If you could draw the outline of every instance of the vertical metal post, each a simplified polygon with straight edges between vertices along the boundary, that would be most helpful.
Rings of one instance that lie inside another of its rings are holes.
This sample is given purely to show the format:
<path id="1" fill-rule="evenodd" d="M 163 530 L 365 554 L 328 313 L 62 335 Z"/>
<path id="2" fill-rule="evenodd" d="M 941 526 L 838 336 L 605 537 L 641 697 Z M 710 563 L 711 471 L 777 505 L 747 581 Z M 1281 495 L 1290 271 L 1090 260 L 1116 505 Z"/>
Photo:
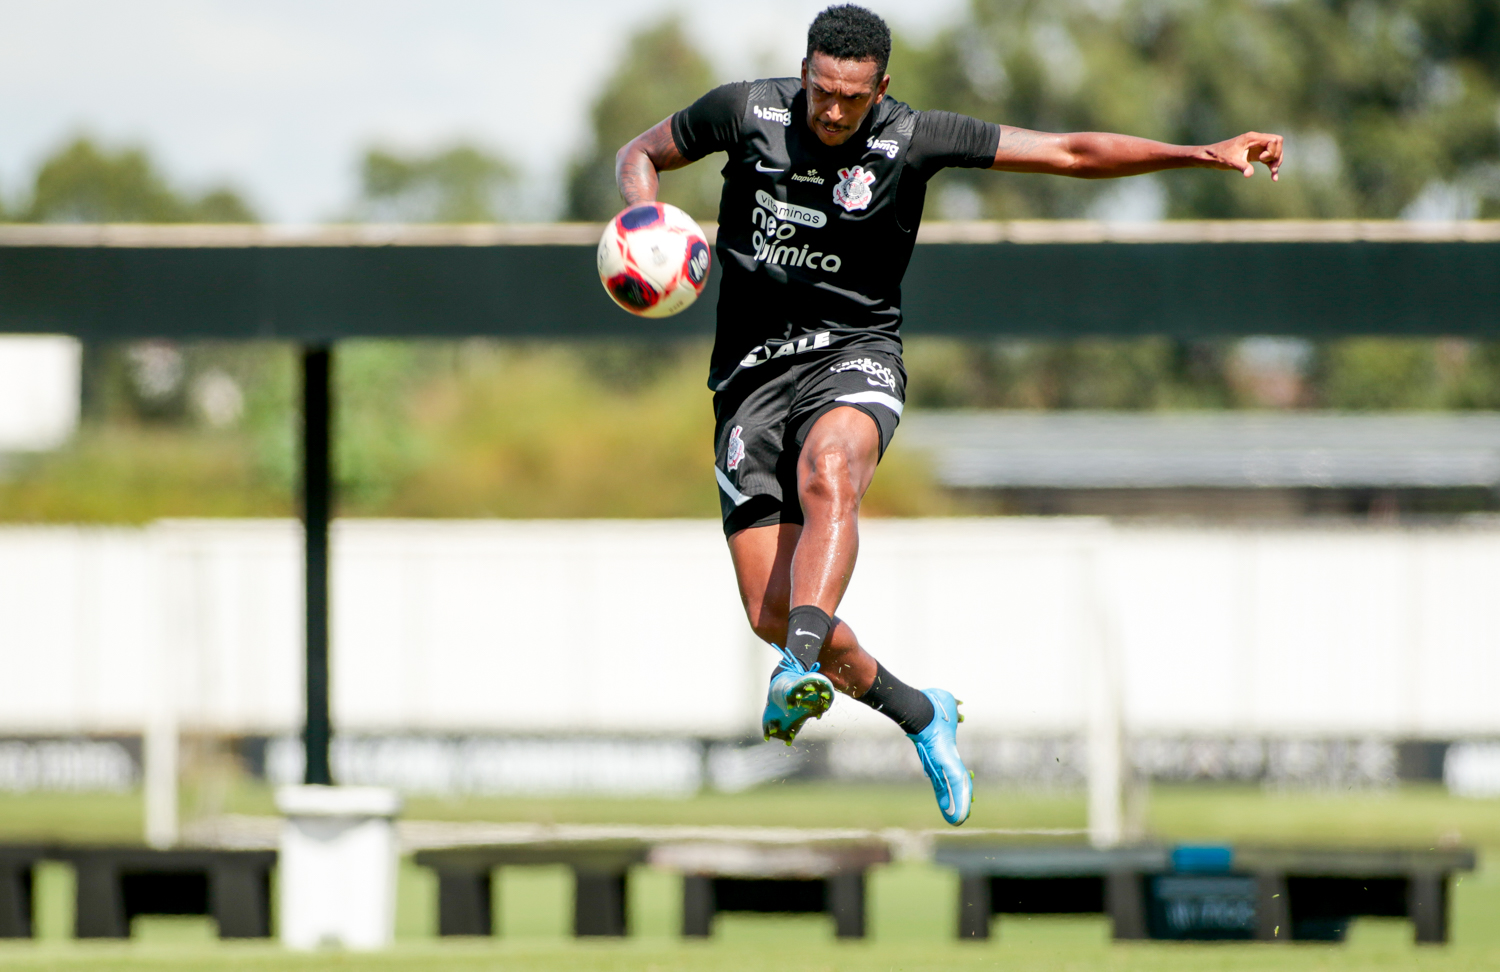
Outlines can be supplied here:
<path id="1" fill-rule="evenodd" d="M 305 534 L 305 674 L 306 708 L 303 735 L 305 751 L 304 784 L 332 785 L 329 754 L 331 731 L 329 696 L 329 532 L 333 489 L 331 470 L 331 377 L 332 349 L 327 345 L 306 345 L 302 355 L 303 426 L 302 443 L 302 517 Z"/>
<path id="2" fill-rule="evenodd" d="M 179 562 L 187 559 L 174 543 L 167 540 L 161 527 L 152 529 L 151 583 L 156 589 L 156 610 L 148 613 L 149 678 L 148 707 L 142 738 L 145 840 L 148 845 L 160 849 L 172 847 L 179 842 L 179 731 L 176 651 L 177 636 L 180 626 L 174 604 L 167 595 L 181 582 Z"/>
<path id="3" fill-rule="evenodd" d="M 1126 771 L 1122 689 L 1120 665 L 1100 571 L 1099 550 L 1084 550 L 1081 557 L 1080 588 L 1084 601 L 1087 720 L 1086 724 L 1088 829 L 1090 842 L 1096 847 L 1111 847 L 1122 843 L 1124 835 L 1124 794 Z"/>

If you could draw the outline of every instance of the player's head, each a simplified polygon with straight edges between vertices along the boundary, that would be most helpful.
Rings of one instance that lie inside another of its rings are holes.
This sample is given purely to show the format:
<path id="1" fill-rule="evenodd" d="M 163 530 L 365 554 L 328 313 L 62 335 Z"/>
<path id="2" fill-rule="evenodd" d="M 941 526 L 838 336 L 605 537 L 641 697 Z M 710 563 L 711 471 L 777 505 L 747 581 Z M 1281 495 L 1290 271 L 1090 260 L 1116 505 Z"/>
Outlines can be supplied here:
<path id="1" fill-rule="evenodd" d="M 883 99 L 889 80 L 886 70 L 891 48 L 891 35 L 888 27 L 879 16 L 859 6 L 845 4 L 827 8 L 818 14 L 809 28 L 807 50 L 801 73 L 808 109 L 807 124 L 824 144 L 832 146 L 844 143 L 857 131 L 869 111 Z"/>

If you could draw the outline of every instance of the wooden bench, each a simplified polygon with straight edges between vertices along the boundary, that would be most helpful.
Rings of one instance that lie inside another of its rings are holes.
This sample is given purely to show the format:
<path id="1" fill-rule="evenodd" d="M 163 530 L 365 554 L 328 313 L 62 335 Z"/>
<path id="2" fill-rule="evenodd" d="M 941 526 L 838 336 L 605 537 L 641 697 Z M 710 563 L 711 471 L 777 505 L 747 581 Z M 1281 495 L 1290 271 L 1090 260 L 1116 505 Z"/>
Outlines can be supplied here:
<path id="1" fill-rule="evenodd" d="M 76 874 L 75 935 L 79 938 L 128 938 L 132 920 L 139 915 L 208 915 L 217 921 L 219 938 L 261 938 L 270 936 L 270 873 L 277 859 L 275 851 L 219 849 L 156 850 L 142 847 L 66 847 L 46 855 L 72 864 Z"/>
<path id="2" fill-rule="evenodd" d="M 1473 850 L 1270 848 L 1247 847 L 1235 854 L 1235 869 L 1256 876 L 1259 895 L 1257 938 L 1268 940 L 1282 937 L 1290 927 L 1293 940 L 1342 941 L 1351 918 L 1361 916 L 1406 917 L 1412 922 L 1416 943 L 1446 943 L 1449 936 L 1449 884 L 1454 872 L 1473 871 L 1477 863 Z"/>
<path id="3" fill-rule="evenodd" d="M 575 877 L 574 933 L 579 936 L 620 936 L 628 933 L 628 870 L 643 862 L 684 875 L 683 934 L 694 938 L 710 935 L 715 913 L 729 911 L 832 913 L 839 937 L 862 937 L 865 932 L 864 871 L 891 858 L 887 842 L 866 831 L 807 831 L 783 828 L 474 825 L 466 827 L 433 824 L 411 829 L 409 837 L 423 845 L 413 856 L 417 864 L 437 872 L 440 935 L 493 935 L 493 870 L 512 865 L 563 864 L 573 869 Z"/>
<path id="4" fill-rule="evenodd" d="M 837 938 L 863 938 L 866 933 L 866 871 L 873 865 L 889 862 L 891 855 L 887 842 L 872 839 L 774 840 L 671 841 L 653 847 L 647 860 L 653 865 L 683 874 L 682 934 L 687 937 L 706 937 L 711 934 L 715 915 L 725 912 L 791 913 L 825 913 L 833 916 Z"/>
<path id="5" fill-rule="evenodd" d="M 1476 856 L 1469 850 L 1410 850 L 1180 846 L 1175 848 L 1152 846 L 1099 849 L 1083 846 L 1021 846 L 947 840 L 937 846 L 933 859 L 960 872 L 959 938 L 989 938 L 991 917 L 996 914 L 1101 913 L 1110 916 L 1115 939 L 1214 939 L 1342 941 L 1352 918 L 1363 916 L 1405 917 L 1412 920 L 1416 942 L 1441 943 L 1448 939 L 1448 880 L 1455 871 L 1473 870 Z"/>
<path id="6" fill-rule="evenodd" d="M 574 932 L 576 936 L 624 936 L 628 928 L 628 868 L 645 860 L 649 844 L 637 838 L 604 838 L 596 839 L 558 839 L 519 843 L 485 844 L 417 851 L 414 863 L 435 870 L 439 887 L 439 934 L 444 936 L 493 935 L 493 870 L 516 865 L 563 864 L 573 869 L 575 881 Z"/>
<path id="7" fill-rule="evenodd" d="M 29 938 L 33 936 L 34 900 L 34 882 L 36 865 L 47 856 L 46 848 L 40 845 L 0 845 L 0 938 Z"/>

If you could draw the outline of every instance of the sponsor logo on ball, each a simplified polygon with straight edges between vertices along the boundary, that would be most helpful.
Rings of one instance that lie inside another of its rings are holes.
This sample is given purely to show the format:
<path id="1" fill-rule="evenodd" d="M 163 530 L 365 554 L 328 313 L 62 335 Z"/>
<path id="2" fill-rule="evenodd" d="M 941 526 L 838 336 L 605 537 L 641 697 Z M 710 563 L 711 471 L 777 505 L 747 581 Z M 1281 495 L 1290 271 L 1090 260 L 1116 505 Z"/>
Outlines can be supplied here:
<path id="1" fill-rule="evenodd" d="M 703 282 L 708 272 L 710 261 L 709 251 L 705 242 L 700 239 L 693 239 L 687 269 L 690 280 L 696 285 Z"/>

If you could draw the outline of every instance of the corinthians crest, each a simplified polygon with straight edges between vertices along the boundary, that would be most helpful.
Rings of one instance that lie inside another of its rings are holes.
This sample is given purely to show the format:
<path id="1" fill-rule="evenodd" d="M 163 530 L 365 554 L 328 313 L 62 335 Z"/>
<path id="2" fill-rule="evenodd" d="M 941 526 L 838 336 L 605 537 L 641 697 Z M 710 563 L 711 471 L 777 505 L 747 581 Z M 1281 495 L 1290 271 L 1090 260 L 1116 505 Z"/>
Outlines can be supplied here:
<path id="1" fill-rule="evenodd" d="M 744 427 L 736 425 L 731 432 L 726 460 L 726 469 L 733 472 L 746 456 L 746 447 L 741 435 Z"/>
<path id="2" fill-rule="evenodd" d="M 877 179 L 875 173 L 866 170 L 861 166 L 857 165 L 850 168 L 844 168 L 837 171 L 840 178 L 833 191 L 834 201 L 847 211 L 861 210 L 867 208 L 874 196 L 869 186 Z"/>

